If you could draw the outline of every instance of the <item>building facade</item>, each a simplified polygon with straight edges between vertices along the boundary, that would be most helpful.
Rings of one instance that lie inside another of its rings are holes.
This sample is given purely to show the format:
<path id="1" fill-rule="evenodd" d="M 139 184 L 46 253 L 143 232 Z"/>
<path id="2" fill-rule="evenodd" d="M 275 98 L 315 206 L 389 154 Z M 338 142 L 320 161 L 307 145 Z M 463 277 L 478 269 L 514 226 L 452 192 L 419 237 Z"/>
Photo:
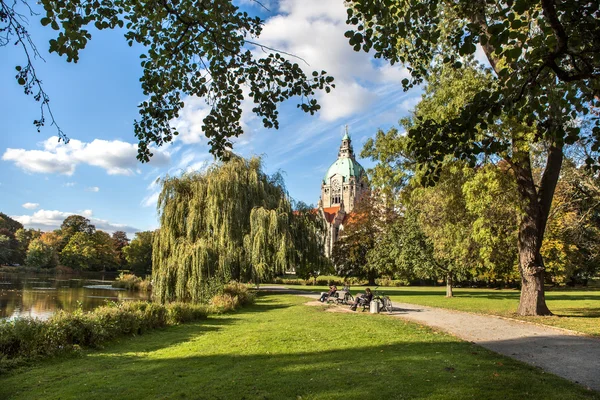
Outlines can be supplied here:
<path id="1" fill-rule="evenodd" d="M 341 142 L 337 160 L 330 166 L 321 183 L 321 194 L 318 205 L 319 212 L 326 223 L 327 228 L 325 248 L 326 255 L 330 258 L 334 244 L 337 240 L 345 222 L 350 214 L 362 197 L 369 190 L 368 179 L 363 167 L 356 161 L 351 139 L 346 128 L 346 132 Z"/>

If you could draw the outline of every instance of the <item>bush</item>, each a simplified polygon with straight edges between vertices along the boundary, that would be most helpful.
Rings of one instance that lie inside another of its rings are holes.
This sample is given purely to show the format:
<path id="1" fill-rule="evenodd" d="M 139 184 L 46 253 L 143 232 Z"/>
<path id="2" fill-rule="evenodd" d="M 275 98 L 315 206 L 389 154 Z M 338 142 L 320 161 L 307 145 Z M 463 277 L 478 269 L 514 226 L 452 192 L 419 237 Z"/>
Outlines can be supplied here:
<path id="1" fill-rule="evenodd" d="M 12 368 L 25 362 L 62 353 L 72 352 L 84 347 L 97 347 L 106 342 L 122 336 L 138 335 L 150 330 L 177 324 L 205 319 L 212 310 L 209 306 L 183 303 L 174 303 L 163 305 L 141 301 L 133 302 L 109 303 L 90 312 L 77 311 L 73 312 L 59 312 L 46 321 L 27 318 L 10 321 L 0 321 L 0 372 Z M 244 297 L 237 295 L 238 301 Z"/>
<path id="2" fill-rule="evenodd" d="M 404 280 L 396 280 L 385 278 L 381 278 L 376 280 L 377 286 L 396 287 L 407 286 L 409 282 Z"/>
<path id="3" fill-rule="evenodd" d="M 238 282 L 232 281 L 223 287 L 223 292 L 214 296 L 210 302 L 215 312 L 225 312 L 234 310 L 242 306 L 248 305 L 253 303 L 255 299 L 255 295 L 248 288 L 248 286 Z"/>
<path id="4" fill-rule="evenodd" d="M 151 281 L 147 278 L 143 279 L 133 274 L 121 272 L 120 274 L 112 284 L 113 287 L 118 288 L 123 288 L 128 290 L 143 291 L 151 291 Z"/>
<path id="5" fill-rule="evenodd" d="M 136 301 L 117 303 L 113 302 L 97 308 L 89 313 L 79 310 L 72 312 L 60 311 L 45 321 L 27 318 L 10 321 L 0 321 L 0 373 L 23 363 L 47 356 L 70 352 L 86 347 L 90 348 L 97 347 L 108 341 L 124 336 L 138 335 L 153 329 L 206 319 L 209 314 L 231 311 L 254 302 L 255 296 L 246 285 L 236 282 L 231 282 L 224 286 L 221 293 L 213 297 L 210 305 L 177 302 L 164 305 L 142 301 Z M 121 285 L 140 284 L 143 280 L 130 274 L 121 274 L 119 281 Z"/>

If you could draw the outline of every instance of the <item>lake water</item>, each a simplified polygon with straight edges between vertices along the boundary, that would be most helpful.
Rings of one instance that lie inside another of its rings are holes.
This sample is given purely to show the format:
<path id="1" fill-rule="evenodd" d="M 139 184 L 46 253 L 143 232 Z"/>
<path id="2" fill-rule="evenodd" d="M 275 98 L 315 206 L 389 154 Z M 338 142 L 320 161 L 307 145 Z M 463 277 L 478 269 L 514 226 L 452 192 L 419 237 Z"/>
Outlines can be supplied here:
<path id="1" fill-rule="evenodd" d="M 82 275 L 22 274 L 0 273 L 0 319 L 11 319 L 23 317 L 46 319 L 59 310 L 73 311 L 81 305 L 84 310 L 89 311 L 103 304 L 107 301 L 134 300 L 149 300 L 149 293 L 135 292 L 112 288 L 111 284 L 116 277 L 117 273 L 90 273 Z"/>

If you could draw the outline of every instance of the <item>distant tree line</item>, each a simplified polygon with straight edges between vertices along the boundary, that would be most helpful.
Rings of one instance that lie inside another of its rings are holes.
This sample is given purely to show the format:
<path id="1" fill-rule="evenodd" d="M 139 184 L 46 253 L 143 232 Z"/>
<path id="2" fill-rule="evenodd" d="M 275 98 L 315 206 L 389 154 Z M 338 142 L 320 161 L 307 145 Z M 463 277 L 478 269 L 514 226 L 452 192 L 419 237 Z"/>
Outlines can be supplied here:
<path id="1" fill-rule="evenodd" d="M 152 269 L 152 243 L 153 231 L 137 232 L 131 241 L 124 231 L 116 231 L 111 235 L 98 229 L 86 218 L 79 215 L 68 216 L 62 223 L 60 229 L 48 232 L 32 229 L 25 229 L 22 224 L 3 213 L 0 213 L 0 265 L 26 266 L 41 268 L 53 268 L 61 265 L 77 271 L 104 271 L 129 270 L 138 275 L 150 274 Z"/>

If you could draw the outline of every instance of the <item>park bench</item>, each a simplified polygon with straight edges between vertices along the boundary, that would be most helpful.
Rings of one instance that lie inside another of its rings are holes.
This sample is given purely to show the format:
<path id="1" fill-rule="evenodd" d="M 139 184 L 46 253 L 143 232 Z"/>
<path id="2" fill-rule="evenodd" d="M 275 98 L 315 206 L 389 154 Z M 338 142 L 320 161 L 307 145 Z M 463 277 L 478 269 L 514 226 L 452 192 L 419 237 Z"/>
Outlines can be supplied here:
<path id="1" fill-rule="evenodd" d="M 327 303 L 331 303 L 347 305 L 351 302 L 353 301 L 353 297 L 349 291 L 345 290 L 338 290 L 332 295 L 328 296 L 327 301 Z"/>

